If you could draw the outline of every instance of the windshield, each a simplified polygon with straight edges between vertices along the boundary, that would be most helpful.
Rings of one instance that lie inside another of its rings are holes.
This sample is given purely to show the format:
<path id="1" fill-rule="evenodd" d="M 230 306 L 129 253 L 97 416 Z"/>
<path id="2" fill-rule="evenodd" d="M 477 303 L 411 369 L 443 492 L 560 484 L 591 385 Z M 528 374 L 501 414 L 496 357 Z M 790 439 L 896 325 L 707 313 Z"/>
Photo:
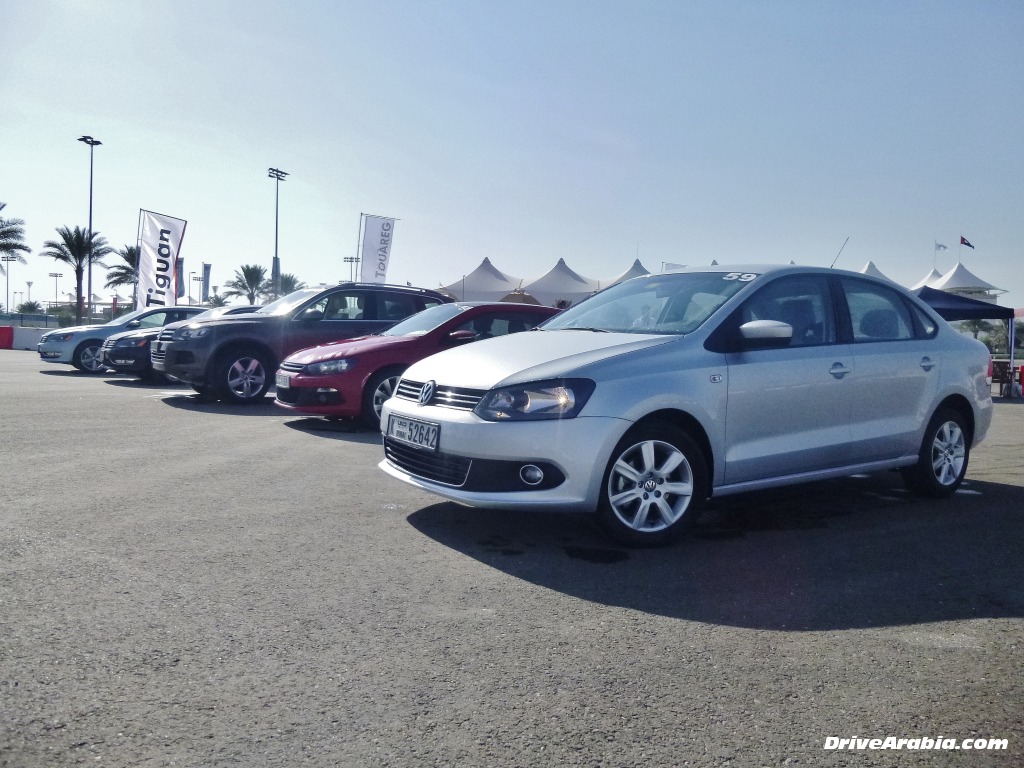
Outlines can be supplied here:
<path id="1" fill-rule="evenodd" d="M 282 315 L 289 313 L 293 309 L 307 300 L 321 293 L 323 288 L 314 288 L 312 289 L 302 289 L 289 294 L 274 301 L 258 309 L 254 314 Z"/>
<path id="2" fill-rule="evenodd" d="M 140 316 L 150 309 L 140 309 L 120 316 L 104 324 L 107 326 L 121 326 Z"/>
<path id="3" fill-rule="evenodd" d="M 750 282 L 757 275 L 719 272 L 663 274 L 633 279 L 611 287 L 564 311 L 542 325 L 542 330 L 578 329 L 645 334 L 690 334 L 707 320 L 718 308 Z"/>
<path id="4" fill-rule="evenodd" d="M 389 336 L 421 336 L 435 329 L 445 322 L 465 311 L 467 307 L 456 304 L 440 304 L 413 315 L 385 331 L 380 335 Z"/>

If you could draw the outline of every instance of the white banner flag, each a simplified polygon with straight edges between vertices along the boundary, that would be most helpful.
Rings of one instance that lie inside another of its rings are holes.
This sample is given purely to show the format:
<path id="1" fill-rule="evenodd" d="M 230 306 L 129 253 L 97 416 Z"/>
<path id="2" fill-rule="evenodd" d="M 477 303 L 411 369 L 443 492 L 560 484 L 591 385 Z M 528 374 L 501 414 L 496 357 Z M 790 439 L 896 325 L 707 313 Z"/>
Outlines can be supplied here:
<path id="1" fill-rule="evenodd" d="M 175 263 L 178 258 L 187 221 L 147 211 L 141 210 L 140 240 L 139 245 L 137 305 L 138 309 L 162 306 L 175 306 L 177 297 Z"/>
<path id="2" fill-rule="evenodd" d="M 364 219 L 363 244 L 361 258 L 361 282 L 371 282 L 384 283 L 389 261 L 395 219 L 366 215 Z"/>

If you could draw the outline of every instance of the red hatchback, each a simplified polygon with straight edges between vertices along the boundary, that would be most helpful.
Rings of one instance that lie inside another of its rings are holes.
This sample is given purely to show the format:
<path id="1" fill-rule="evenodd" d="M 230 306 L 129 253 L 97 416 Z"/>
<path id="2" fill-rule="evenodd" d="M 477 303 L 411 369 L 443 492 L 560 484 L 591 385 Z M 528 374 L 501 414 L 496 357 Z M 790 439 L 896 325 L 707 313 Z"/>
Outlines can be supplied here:
<path id="1" fill-rule="evenodd" d="M 299 351 L 284 359 L 276 374 L 276 405 L 306 414 L 330 417 L 361 417 L 370 428 L 379 428 L 381 406 L 391 395 L 405 369 L 412 364 L 437 352 L 470 342 L 530 329 L 558 312 L 555 308 L 524 304 L 457 302 L 433 307 L 416 314 L 378 334 L 336 342 Z"/>

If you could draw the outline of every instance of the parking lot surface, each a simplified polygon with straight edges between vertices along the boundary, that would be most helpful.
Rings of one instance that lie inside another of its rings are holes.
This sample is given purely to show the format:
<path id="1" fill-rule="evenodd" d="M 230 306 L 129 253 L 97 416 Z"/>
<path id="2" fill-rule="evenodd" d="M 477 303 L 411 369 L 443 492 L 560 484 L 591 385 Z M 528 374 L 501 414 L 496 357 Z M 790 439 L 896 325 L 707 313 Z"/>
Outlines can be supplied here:
<path id="1" fill-rule="evenodd" d="M 1021 401 L 997 401 L 990 439 L 974 452 L 964 487 L 953 499 L 929 502 L 906 494 L 898 474 L 882 473 L 714 501 L 694 535 L 667 549 L 630 551 L 607 543 L 585 517 L 470 511 L 390 480 L 375 467 L 382 454 L 377 434 L 287 414 L 270 403 L 242 408 L 199 401 L 186 386 L 148 384 L 40 363 L 34 352 L 2 351 L 0 360 L 0 766 L 985 766 L 1024 765 L 1024 406 Z M 1006 738 L 1006 750 L 825 750 L 827 738 Z"/>

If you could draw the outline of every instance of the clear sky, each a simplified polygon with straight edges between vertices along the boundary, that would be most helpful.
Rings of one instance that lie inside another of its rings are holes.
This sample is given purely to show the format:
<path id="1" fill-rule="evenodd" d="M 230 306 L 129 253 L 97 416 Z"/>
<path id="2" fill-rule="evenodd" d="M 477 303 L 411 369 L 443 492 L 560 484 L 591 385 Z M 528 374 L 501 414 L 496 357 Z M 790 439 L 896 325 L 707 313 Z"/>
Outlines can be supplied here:
<path id="1" fill-rule="evenodd" d="M 53 300 L 55 262 L 37 255 L 59 226 L 88 225 L 89 150 L 75 139 L 86 133 L 104 142 L 95 151 L 93 226 L 115 247 L 135 243 L 140 207 L 188 220 L 182 251 L 188 273 L 212 262 L 212 284 L 223 285 L 243 262 L 271 266 L 274 247 L 274 166 L 292 174 L 280 186 L 281 269 L 311 284 L 348 279 L 361 212 L 397 217 L 389 281 L 432 287 L 457 281 L 485 258 L 516 277 L 539 277 L 560 258 L 585 277 L 606 280 L 625 271 L 636 258 L 656 272 L 664 263 L 789 262 L 829 265 L 849 236 L 837 266 L 859 270 L 871 259 L 888 277 L 908 285 L 961 259 L 976 275 L 1008 291 L 1000 303 L 1024 307 L 1024 5 L 1020 1 L 688 2 L 681 0 L 410 0 L 266 2 L 262 0 L 6 0 L 0 73 L 0 194 L 5 216 L 25 219 L 29 266 L 11 264 L 11 291 L 24 291 L 29 279 L 36 300 Z M 95 270 L 94 291 L 105 297 L 103 270 Z M 62 269 L 61 292 L 74 289 L 70 270 Z M 959 249 L 961 234 L 977 247 Z"/>

